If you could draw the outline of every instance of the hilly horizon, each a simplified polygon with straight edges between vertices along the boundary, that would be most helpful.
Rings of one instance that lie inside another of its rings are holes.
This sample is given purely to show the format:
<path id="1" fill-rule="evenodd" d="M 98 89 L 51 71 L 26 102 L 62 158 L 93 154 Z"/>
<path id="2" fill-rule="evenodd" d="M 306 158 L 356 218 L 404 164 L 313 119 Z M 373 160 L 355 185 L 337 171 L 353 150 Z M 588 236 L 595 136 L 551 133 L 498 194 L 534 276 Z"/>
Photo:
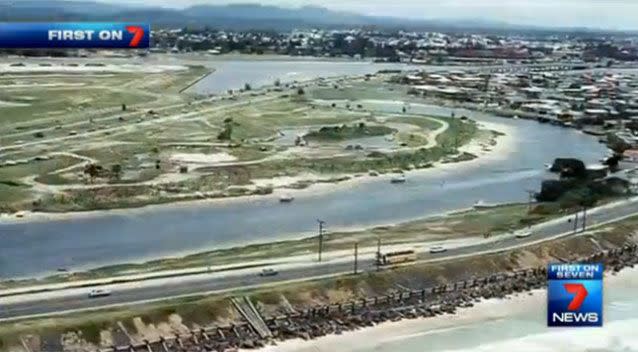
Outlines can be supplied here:
<path id="1" fill-rule="evenodd" d="M 282 7 L 252 3 L 217 5 L 195 5 L 182 9 L 177 9 L 154 6 L 133 6 L 119 5 L 95 1 L 31 0 L 17 1 L 0 0 L 0 20 L 7 21 L 122 21 L 149 22 L 155 27 L 209 27 L 228 30 L 285 30 L 315 28 L 336 28 L 370 27 L 383 29 L 430 30 L 454 32 L 465 31 L 516 33 L 532 31 L 537 32 L 581 32 L 602 31 L 588 28 L 549 28 L 518 25 L 500 21 L 473 19 L 469 20 L 429 19 L 420 20 L 391 17 L 368 16 L 352 12 L 336 11 L 323 7 L 309 5 L 295 8 Z"/>

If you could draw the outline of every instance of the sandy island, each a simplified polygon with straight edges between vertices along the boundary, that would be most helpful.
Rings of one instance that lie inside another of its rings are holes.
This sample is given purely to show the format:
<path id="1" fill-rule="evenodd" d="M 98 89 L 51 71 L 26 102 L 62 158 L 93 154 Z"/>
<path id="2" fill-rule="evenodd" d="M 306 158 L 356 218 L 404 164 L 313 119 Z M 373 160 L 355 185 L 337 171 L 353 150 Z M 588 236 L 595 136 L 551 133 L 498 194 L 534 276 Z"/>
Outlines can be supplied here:
<path id="1" fill-rule="evenodd" d="M 134 216 L 158 209 L 175 209 L 179 207 L 200 207 L 210 204 L 231 204 L 231 202 L 249 202 L 261 199 L 277 199 L 283 195 L 292 195 L 296 197 L 310 197 L 331 192 L 337 192 L 346 187 L 352 187 L 363 183 L 376 182 L 388 183 L 393 176 L 389 174 L 374 176 L 364 175 L 353 176 L 347 180 L 336 183 L 332 182 L 315 183 L 303 189 L 290 189 L 285 187 L 300 181 L 308 181 L 308 175 L 303 175 L 270 179 L 269 183 L 275 188 L 271 195 L 253 195 L 234 197 L 214 198 L 180 201 L 172 203 L 154 204 L 133 208 L 66 212 L 56 213 L 32 212 L 26 211 L 20 212 L 21 217 L 8 214 L 0 214 L 0 224 L 12 224 L 30 222 L 38 222 L 57 221 L 113 215 L 124 216 Z M 484 143 L 476 139 L 459 148 L 459 152 L 465 152 L 473 154 L 476 158 L 468 161 L 449 163 L 436 162 L 432 168 L 407 171 L 403 171 L 408 181 L 411 176 L 438 173 L 450 170 L 462 170 L 466 168 L 474 168 L 483 166 L 493 161 L 506 159 L 508 155 L 516 150 L 516 129 L 505 124 L 490 122 L 477 122 L 481 129 L 496 131 L 503 134 L 495 138 L 497 144 L 490 147 L 489 151 L 484 150 Z M 318 181 L 324 178 L 317 178 L 313 181 Z M 332 179 L 338 175 L 331 175 Z"/>

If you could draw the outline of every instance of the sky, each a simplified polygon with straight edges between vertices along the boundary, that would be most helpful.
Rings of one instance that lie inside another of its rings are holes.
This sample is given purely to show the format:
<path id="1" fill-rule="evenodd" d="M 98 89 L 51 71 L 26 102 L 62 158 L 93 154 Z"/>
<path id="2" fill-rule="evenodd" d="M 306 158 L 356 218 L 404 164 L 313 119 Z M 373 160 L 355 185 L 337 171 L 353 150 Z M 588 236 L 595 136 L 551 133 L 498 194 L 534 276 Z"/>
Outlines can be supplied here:
<path id="1" fill-rule="evenodd" d="M 501 21 L 516 24 L 562 27 L 584 27 L 614 29 L 638 29 L 638 0 L 394 0 L 390 1 L 386 0 L 101 0 L 99 1 L 123 4 L 142 4 L 176 8 L 199 4 L 255 3 L 288 7 L 298 7 L 306 5 L 322 6 L 330 9 L 350 11 L 368 15 L 374 15 L 421 19 L 473 19 Z"/>

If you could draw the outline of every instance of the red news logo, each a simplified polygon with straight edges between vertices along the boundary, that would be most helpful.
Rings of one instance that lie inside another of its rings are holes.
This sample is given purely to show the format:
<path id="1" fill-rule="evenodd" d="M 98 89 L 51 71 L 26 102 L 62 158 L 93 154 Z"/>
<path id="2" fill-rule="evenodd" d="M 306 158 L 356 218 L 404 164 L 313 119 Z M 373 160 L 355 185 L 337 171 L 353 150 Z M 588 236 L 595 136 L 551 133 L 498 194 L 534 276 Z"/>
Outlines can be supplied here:
<path id="1" fill-rule="evenodd" d="M 129 47 L 137 47 L 144 36 L 144 31 L 143 27 L 139 26 L 127 26 L 126 29 L 130 34 L 133 34 L 133 37 L 129 43 Z"/>
<path id="2" fill-rule="evenodd" d="M 565 289 L 568 293 L 575 295 L 572 300 L 569 304 L 567 308 L 568 310 L 573 311 L 579 310 L 588 294 L 588 292 L 583 284 L 577 283 L 567 283 L 563 285 Z"/>

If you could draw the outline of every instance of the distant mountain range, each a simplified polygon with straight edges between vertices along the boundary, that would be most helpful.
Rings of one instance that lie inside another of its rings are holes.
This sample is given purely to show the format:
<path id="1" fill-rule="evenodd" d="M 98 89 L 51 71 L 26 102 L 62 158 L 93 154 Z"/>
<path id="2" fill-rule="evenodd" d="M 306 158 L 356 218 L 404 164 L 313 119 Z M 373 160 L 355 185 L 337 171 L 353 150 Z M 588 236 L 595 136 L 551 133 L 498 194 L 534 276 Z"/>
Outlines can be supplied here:
<path id="1" fill-rule="evenodd" d="M 174 9 L 146 6 L 125 6 L 89 1 L 37 0 L 0 0 L 0 20 L 7 21 L 111 21 L 148 22 L 154 27 L 208 27 L 221 29 L 240 30 L 256 29 L 265 30 L 289 30 L 297 28 L 336 28 L 373 27 L 391 29 L 457 31 L 518 33 L 533 31 L 540 31 L 552 33 L 568 31 L 589 32 L 590 30 L 581 28 L 553 29 L 515 25 L 503 22 L 475 20 L 412 20 L 400 18 L 367 16 L 348 12 L 333 11 L 322 7 L 308 6 L 297 8 L 286 8 L 254 4 L 214 5 L 199 5 L 181 9 Z"/>

